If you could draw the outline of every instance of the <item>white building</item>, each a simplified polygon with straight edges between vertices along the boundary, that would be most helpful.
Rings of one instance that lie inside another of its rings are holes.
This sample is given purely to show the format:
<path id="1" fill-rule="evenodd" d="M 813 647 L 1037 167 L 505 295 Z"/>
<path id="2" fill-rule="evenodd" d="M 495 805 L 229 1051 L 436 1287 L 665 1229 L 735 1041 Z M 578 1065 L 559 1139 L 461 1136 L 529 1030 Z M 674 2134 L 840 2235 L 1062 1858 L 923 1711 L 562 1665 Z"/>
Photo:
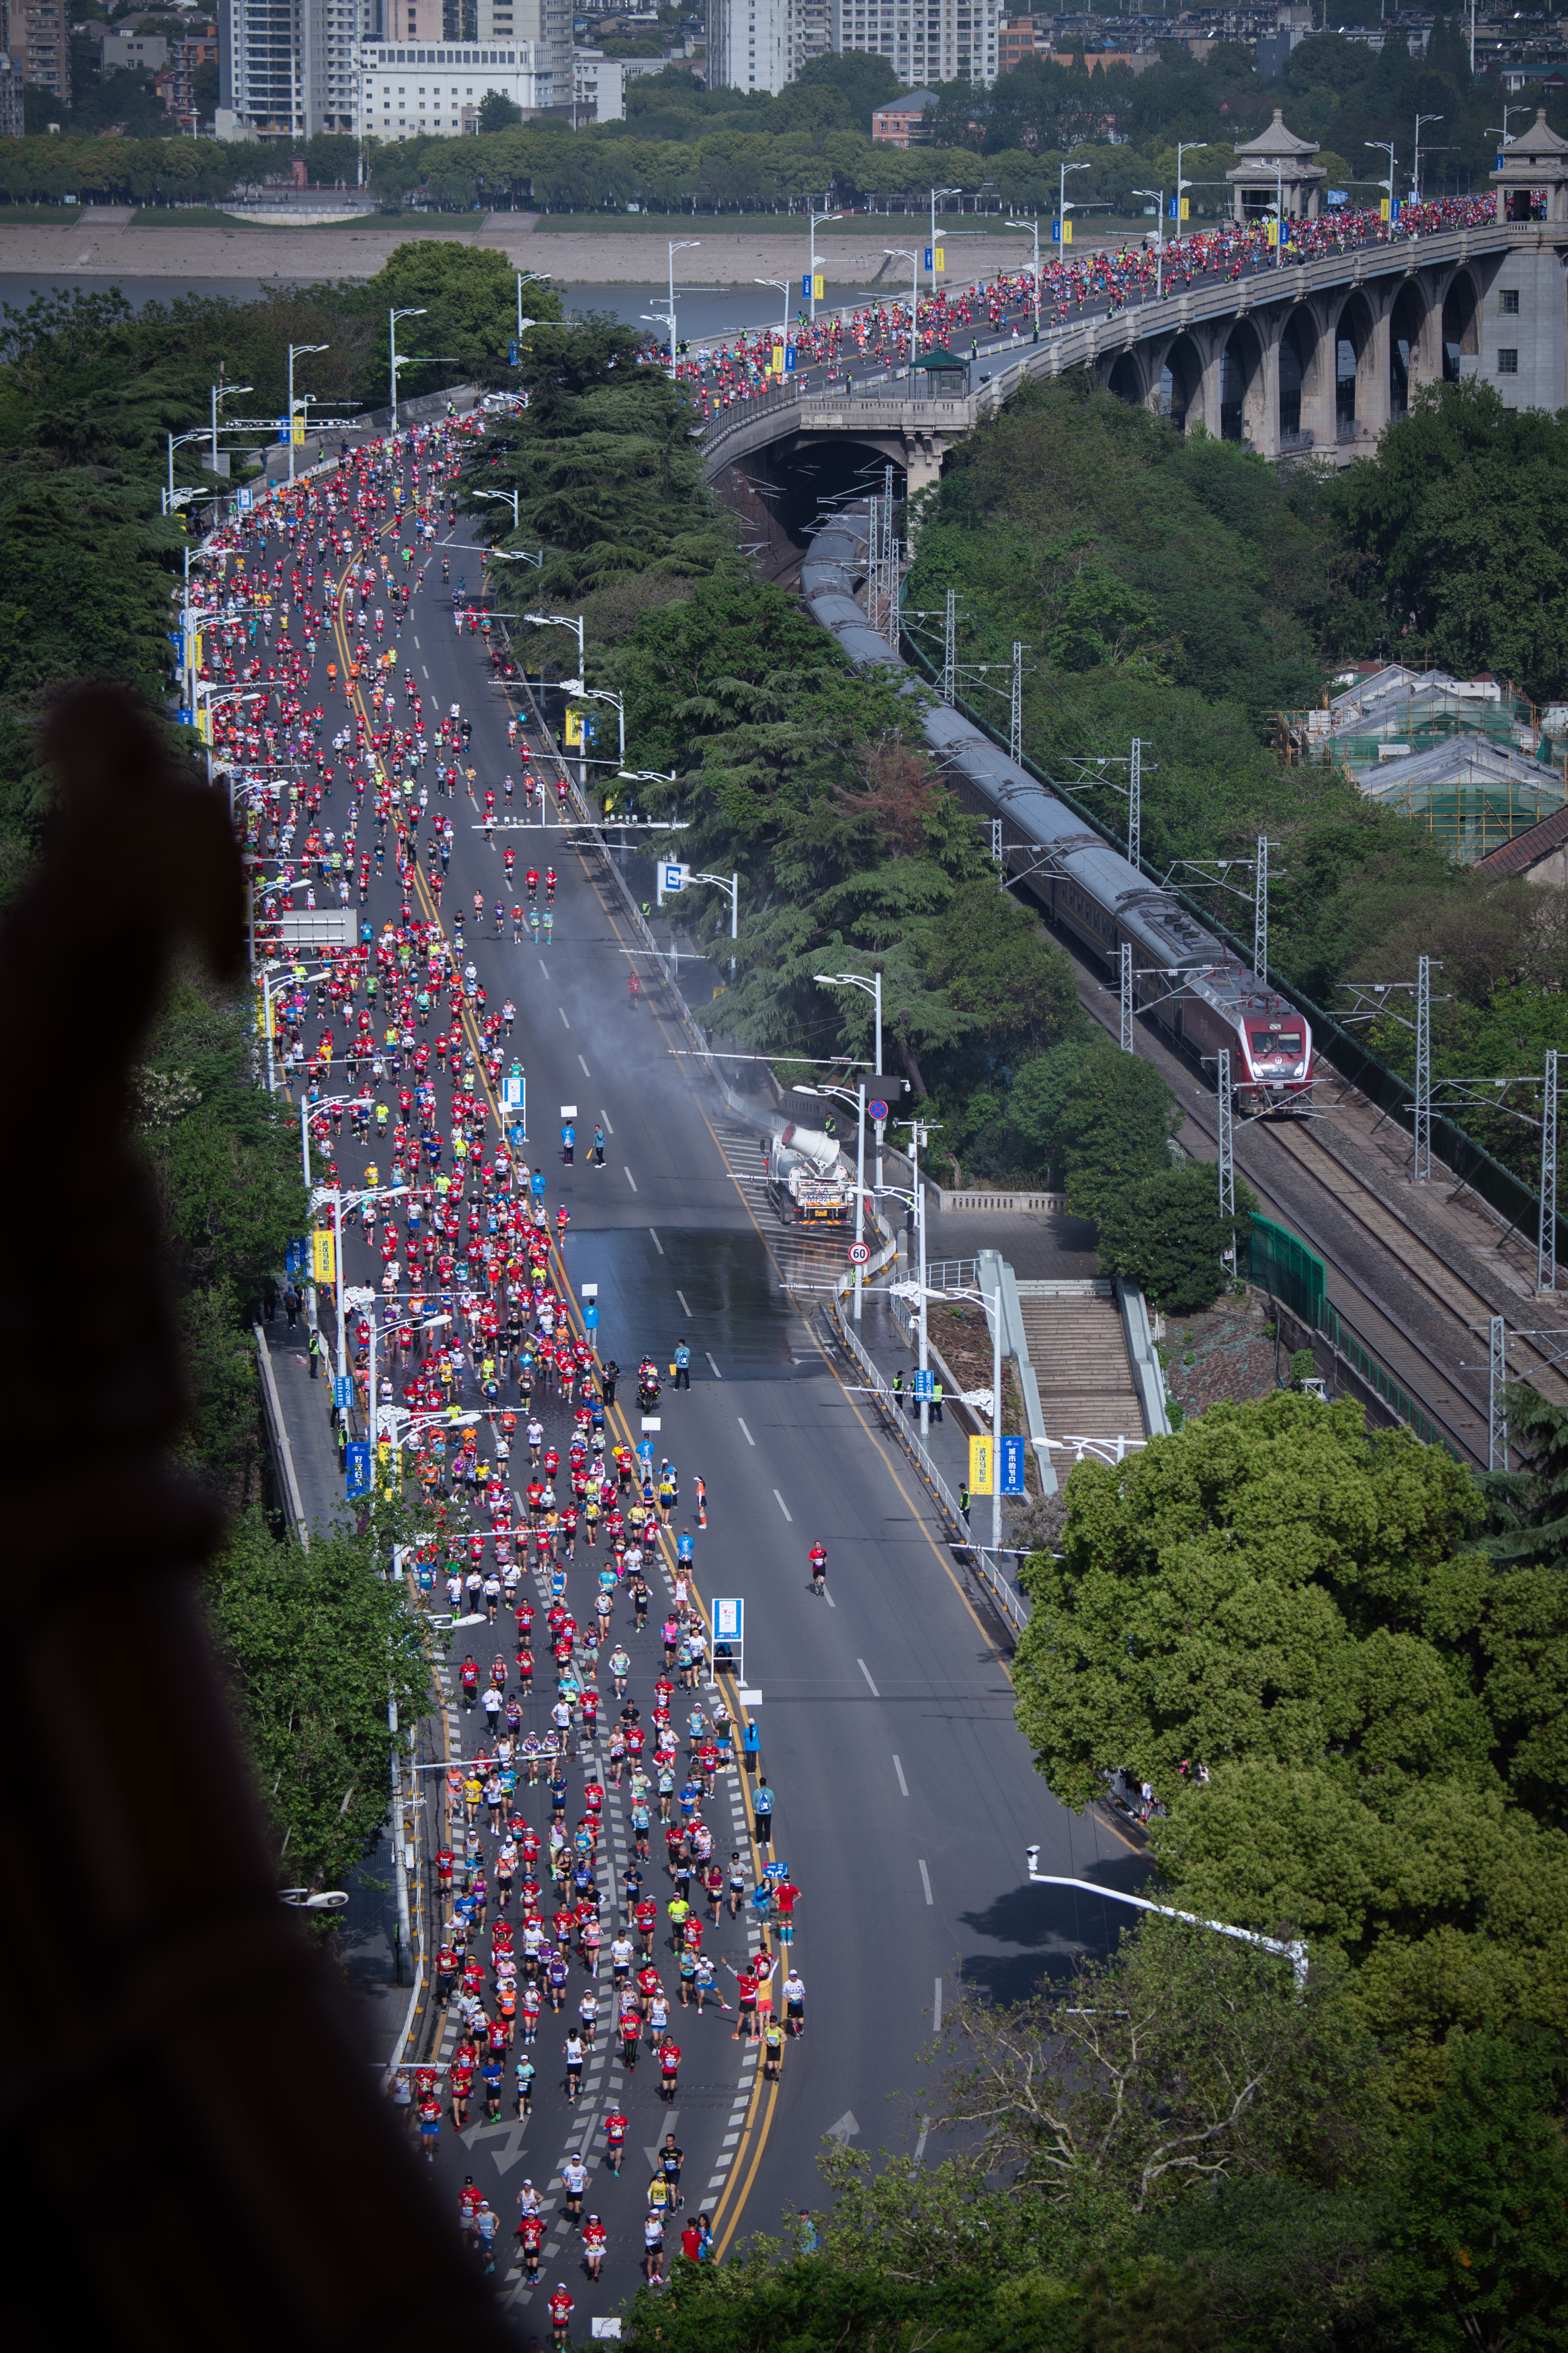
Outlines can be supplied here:
<path id="1" fill-rule="evenodd" d="M 578 47 L 573 51 L 573 100 L 576 124 L 625 120 L 626 60 L 608 58 L 595 49 Z"/>
<path id="2" fill-rule="evenodd" d="M 1002 13 L 996 0 L 831 0 L 831 47 L 836 51 L 865 51 L 885 56 L 903 83 L 918 87 L 966 75 L 976 85 L 990 85 L 998 73 L 998 34 Z"/>
<path id="3" fill-rule="evenodd" d="M 572 94 L 571 8 L 566 0 L 220 0 L 218 136 L 291 139 L 324 131 L 395 138 L 425 132 L 450 135 L 476 130 L 479 105 L 488 91 L 498 89 L 527 113 L 569 102 Z"/>
<path id="4" fill-rule="evenodd" d="M 776 95 L 794 76 L 792 0 L 708 0 L 707 77 L 710 89 L 726 87 Z"/>

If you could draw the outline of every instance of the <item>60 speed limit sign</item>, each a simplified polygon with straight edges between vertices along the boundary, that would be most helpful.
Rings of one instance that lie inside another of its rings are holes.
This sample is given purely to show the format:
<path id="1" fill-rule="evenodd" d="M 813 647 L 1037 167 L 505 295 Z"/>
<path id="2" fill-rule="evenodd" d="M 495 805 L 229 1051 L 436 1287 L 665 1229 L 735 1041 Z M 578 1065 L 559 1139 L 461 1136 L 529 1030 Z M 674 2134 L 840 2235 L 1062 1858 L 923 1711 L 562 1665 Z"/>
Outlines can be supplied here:
<path id="1" fill-rule="evenodd" d="M 852 1265 L 862 1266 L 868 1262 L 870 1253 L 868 1247 L 863 1243 L 856 1243 L 850 1247 L 848 1254 Z"/>

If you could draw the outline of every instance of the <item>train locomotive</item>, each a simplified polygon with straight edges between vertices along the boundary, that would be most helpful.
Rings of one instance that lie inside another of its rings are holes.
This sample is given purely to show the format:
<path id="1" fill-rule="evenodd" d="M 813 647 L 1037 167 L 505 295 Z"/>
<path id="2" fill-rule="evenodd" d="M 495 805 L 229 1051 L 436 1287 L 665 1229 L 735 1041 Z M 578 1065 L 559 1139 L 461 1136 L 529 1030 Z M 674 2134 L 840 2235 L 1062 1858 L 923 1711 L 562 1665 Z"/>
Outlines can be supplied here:
<path id="1" fill-rule="evenodd" d="M 924 733 L 941 765 L 989 817 L 1005 818 L 1011 848 L 1034 854 L 1026 880 L 1053 924 L 1072 936 L 1113 985 L 1119 985 L 1122 945 L 1132 947 L 1134 1001 L 1215 1083 L 1219 1050 L 1229 1048 L 1235 1103 L 1245 1116 L 1310 1110 L 1315 1048 L 1309 1020 L 1169 894 L 1150 881 L 958 712 L 939 703 L 924 716 Z M 869 626 L 851 590 L 854 575 L 864 571 L 864 522 L 844 514 L 819 527 L 801 575 L 803 598 L 816 619 L 834 635 L 854 664 L 908 673 L 907 665 Z"/>

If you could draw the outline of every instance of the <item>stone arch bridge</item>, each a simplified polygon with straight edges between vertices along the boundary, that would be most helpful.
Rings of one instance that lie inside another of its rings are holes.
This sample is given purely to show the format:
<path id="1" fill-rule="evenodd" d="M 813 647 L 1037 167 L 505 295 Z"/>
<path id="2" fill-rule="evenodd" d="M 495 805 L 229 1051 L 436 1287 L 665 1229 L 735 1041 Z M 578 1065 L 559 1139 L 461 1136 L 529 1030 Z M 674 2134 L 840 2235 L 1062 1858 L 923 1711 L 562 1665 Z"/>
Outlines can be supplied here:
<path id="1" fill-rule="evenodd" d="M 1065 329 L 1013 354 L 1000 352 L 966 397 L 903 398 L 895 381 L 864 393 L 795 391 L 791 384 L 712 420 L 700 442 L 707 476 L 824 474 L 834 488 L 879 459 L 901 470 L 910 496 L 937 480 L 946 452 L 1028 379 L 1088 370 L 1116 395 L 1274 459 L 1311 451 L 1342 463 L 1369 451 L 1421 384 L 1479 374 L 1495 385 L 1508 405 L 1554 411 L 1568 405 L 1568 223 L 1504 221 L 1360 248 L 1145 302 L 1110 320 Z"/>

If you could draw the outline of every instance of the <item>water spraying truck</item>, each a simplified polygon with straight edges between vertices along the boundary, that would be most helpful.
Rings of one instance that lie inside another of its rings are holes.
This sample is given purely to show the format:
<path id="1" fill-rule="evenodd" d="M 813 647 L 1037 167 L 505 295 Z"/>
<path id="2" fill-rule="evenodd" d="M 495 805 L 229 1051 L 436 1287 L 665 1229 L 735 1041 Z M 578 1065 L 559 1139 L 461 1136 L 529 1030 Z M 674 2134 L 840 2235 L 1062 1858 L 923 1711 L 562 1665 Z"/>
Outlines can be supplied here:
<path id="1" fill-rule="evenodd" d="M 797 1225 L 843 1226 L 853 1222 L 855 1205 L 854 1176 L 834 1139 L 823 1132 L 787 1124 L 771 1134 L 765 1151 L 767 1186 L 770 1198 L 785 1221 Z"/>

